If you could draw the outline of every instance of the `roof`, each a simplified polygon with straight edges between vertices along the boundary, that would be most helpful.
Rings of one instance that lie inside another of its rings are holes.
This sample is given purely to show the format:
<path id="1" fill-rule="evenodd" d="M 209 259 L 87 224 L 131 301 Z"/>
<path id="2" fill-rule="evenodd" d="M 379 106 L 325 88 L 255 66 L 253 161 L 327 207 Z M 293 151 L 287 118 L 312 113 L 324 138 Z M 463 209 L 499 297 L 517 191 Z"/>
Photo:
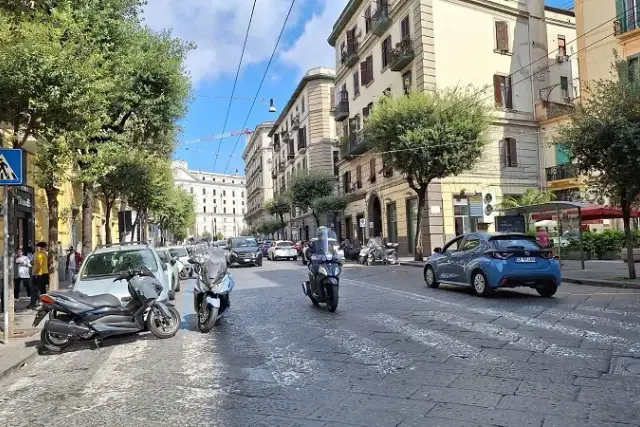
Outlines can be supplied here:
<path id="1" fill-rule="evenodd" d="M 323 67 L 319 67 L 308 70 L 302 78 L 290 98 L 286 105 L 282 110 L 278 118 L 274 123 L 272 128 L 268 135 L 271 138 L 276 132 L 277 128 L 287 116 L 290 110 L 307 83 L 314 80 L 329 80 L 334 81 L 336 76 L 334 68 Z"/>
<path id="2" fill-rule="evenodd" d="M 328 43 L 335 48 L 335 44 L 339 36 L 354 15 L 357 11 L 363 0 L 350 0 L 341 13 L 333 27 L 333 29 L 328 39 Z"/>
<path id="3" fill-rule="evenodd" d="M 575 12 L 570 10 L 558 8 L 546 5 L 545 6 L 545 10 L 547 10 L 555 13 L 562 14 L 573 17 L 575 17 Z"/>

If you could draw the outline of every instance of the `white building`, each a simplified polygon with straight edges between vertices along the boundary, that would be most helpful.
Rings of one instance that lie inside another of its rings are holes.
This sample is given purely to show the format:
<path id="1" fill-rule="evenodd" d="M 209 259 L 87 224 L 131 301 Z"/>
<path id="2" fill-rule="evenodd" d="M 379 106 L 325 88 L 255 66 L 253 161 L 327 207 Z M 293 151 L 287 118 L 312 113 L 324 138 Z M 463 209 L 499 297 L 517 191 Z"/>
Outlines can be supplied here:
<path id="1" fill-rule="evenodd" d="M 247 144 L 242 155 L 245 165 L 247 210 L 244 216 L 247 225 L 251 226 L 259 223 L 269 215 L 264 208 L 265 203 L 273 198 L 273 179 L 270 172 L 272 163 L 271 139 L 268 134 L 274 124 L 273 120 L 259 124 L 251 135 L 247 139 Z"/>
<path id="2" fill-rule="evenodd" d="M 188 164 L 184 161 L 175 161 L 172 165 L 174 176 L 175 184 L 181 187 L 194 196 L 196 213 L 196 220 L 194 226 L 189 232 L 191 236 L 200 236 L 206 232 L 212 235 L 221 233 L 224 238 L 232 237 L 240 234 L 246 227 L 244 216 L 246 212 L 245 177 L 237 174 L 223 174 L 191 170 L 188 169 Z"/>

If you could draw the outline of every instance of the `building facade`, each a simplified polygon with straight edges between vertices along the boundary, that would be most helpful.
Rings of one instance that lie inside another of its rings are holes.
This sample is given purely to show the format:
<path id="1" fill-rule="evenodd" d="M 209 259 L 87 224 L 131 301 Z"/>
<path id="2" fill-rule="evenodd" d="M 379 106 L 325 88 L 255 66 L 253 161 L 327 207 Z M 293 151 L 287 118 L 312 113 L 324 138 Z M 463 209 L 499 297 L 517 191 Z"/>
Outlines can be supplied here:
<path id="1" fill-rule="evenodd" d="M 570 16 L 544 6 L 544 1 L 512 2 L 489 0 L 351 0 L 334 25 L 328 41 L 336 50 L 336 107 L 337 133 L 344 144 L 339 165 L 340 189 L 352 200 L 344 214 L 344 236 L 362 241 L 371 236 L 381 236 L 400 243 L 400 253 L 404 255 L 413 253 L 417 219 L 417 198 L 401 174 L 383 165 L 380 156 L 367 151 L 361 130 L 365 119 L 383 93 L 400 96 L 410 90 L 417 91 L 471 84 L 477 87 L 486 87 L 486 102 L 495 105 L 495 117 L 484 154 L 472 172 L 434 182 L 430 187 L 422 223 L 424 251 L 428 253 L 459 233 L 478 230 L 492 231 L 497 206 L 505 196 L 522 194 L 526 188 L 539 187 L 544 184 L 540 178 L 541 139 L 535 105 L 542 100 L 565 103 L 565 98 L 574 97 L 570 87 L 574 79 L 566 59 L 557 59 L 556 51 L 563 41 L 575 39 L 575 30 Z M 451 37 L 453 22 L 461 37 Z M 553 70 L 557 66 L 565 67 L 564 71 Z"/>
<path id="2" fill-rule="evenodd" d="M 335 71 L 331 68 L 318 67 L 307 71 L 301 80 L 269 133 L 271 144 L 273 160 L 270 173 L 273 180 L 274 196 L 285 194 L 289 184 L 296 174 L 307 170 L 322 171 L 337 174 L 337 165 L 339 152 L 336 146 L 336 137 L 335 122 L 333 118 L 333 108 Z M 307 240 L 315 234 L 316 223 L 311 213 L 294 210 L 286 219 L 285 236 L 294 240 L 302 239 Z"/>
<path id="3" fill-rule="evenodd" d="M 194 196 L 196 215 L 195 225 L 189 230 L 190 237 L 197 237 L 207 233 L 213 236 L 220 234 L 225 238 L 239 235 L 247 227 L 244 218 L 246 210 L 245 177 L 238 174 L 223 174 L 191 170 L 188 169 L 188 164 L 184 161 L 175 161 L 172 165 L 175 184 Z"/>
<path id="4" fill-rule="evenodd" d="M 266 202 L 273 199 L 273 179 L 271 175 L 272 157 L 271 139 L 268 135 L 275 122 L 270 121 L 261 123 L 257 126 L 254 131 L 247 139 L 247 144 L 243 153 L 242 157 L 245 163 L 245 173 L 246 181 L 245 185 L 247 204 L 247 208 L 244 217 L 248 227 L 258 224 L 269 216 L 264 207 Z"/>

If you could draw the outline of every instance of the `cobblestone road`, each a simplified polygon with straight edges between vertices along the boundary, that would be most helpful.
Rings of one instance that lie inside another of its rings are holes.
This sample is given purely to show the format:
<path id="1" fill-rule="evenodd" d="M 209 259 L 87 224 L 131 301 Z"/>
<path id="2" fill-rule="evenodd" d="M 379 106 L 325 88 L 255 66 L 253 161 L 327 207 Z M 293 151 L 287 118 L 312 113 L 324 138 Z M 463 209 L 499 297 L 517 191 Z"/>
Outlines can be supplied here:
<path id="1" fill-rule="evenodd" d="M 183 328 L 175 338 L 162 341 L 145 336 L 107 341 L 101 350 L 79 345 L 60 355 L 43 355 L 19 373 L 0 381 L 0 426 L 70 426 L 265 426 L 497 426 L 619 426 L 640 425 L 640 292 L 564 285 L 554 299 L 543 299 L 526 290 L 500 293 L 490 299 L 481 299 L 459 289 L 427 289 L 420 269 L 348 266 L 343 272 L 340 305 L 335 315 L 312 306 L 299 287 L 307 271 L 298 262 L 265 262 L 264 267 L 232 269 L 236 281 L 229 320 L 207 336 L 195 331 L 189 284 L 184 284 L 176 305 L 184 316 Z"/>

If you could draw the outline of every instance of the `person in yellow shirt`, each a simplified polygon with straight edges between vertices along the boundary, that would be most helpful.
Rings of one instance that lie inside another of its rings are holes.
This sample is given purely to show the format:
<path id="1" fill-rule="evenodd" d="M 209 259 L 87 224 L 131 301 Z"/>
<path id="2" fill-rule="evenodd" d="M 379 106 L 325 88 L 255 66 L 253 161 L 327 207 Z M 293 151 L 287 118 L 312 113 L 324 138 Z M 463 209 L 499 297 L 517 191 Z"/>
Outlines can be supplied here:
<path id="1" fill-rule="evenodd" d="M 36 253 L 33 264 L 33 285 L 31 293 L 31 300 L 28 308 L 36 309 L 39 302 L 39 296 L 47 292 L 48 279 L 49 279 L 47 245 L 45 242 L 39 242 L 36 246 Z"/>

